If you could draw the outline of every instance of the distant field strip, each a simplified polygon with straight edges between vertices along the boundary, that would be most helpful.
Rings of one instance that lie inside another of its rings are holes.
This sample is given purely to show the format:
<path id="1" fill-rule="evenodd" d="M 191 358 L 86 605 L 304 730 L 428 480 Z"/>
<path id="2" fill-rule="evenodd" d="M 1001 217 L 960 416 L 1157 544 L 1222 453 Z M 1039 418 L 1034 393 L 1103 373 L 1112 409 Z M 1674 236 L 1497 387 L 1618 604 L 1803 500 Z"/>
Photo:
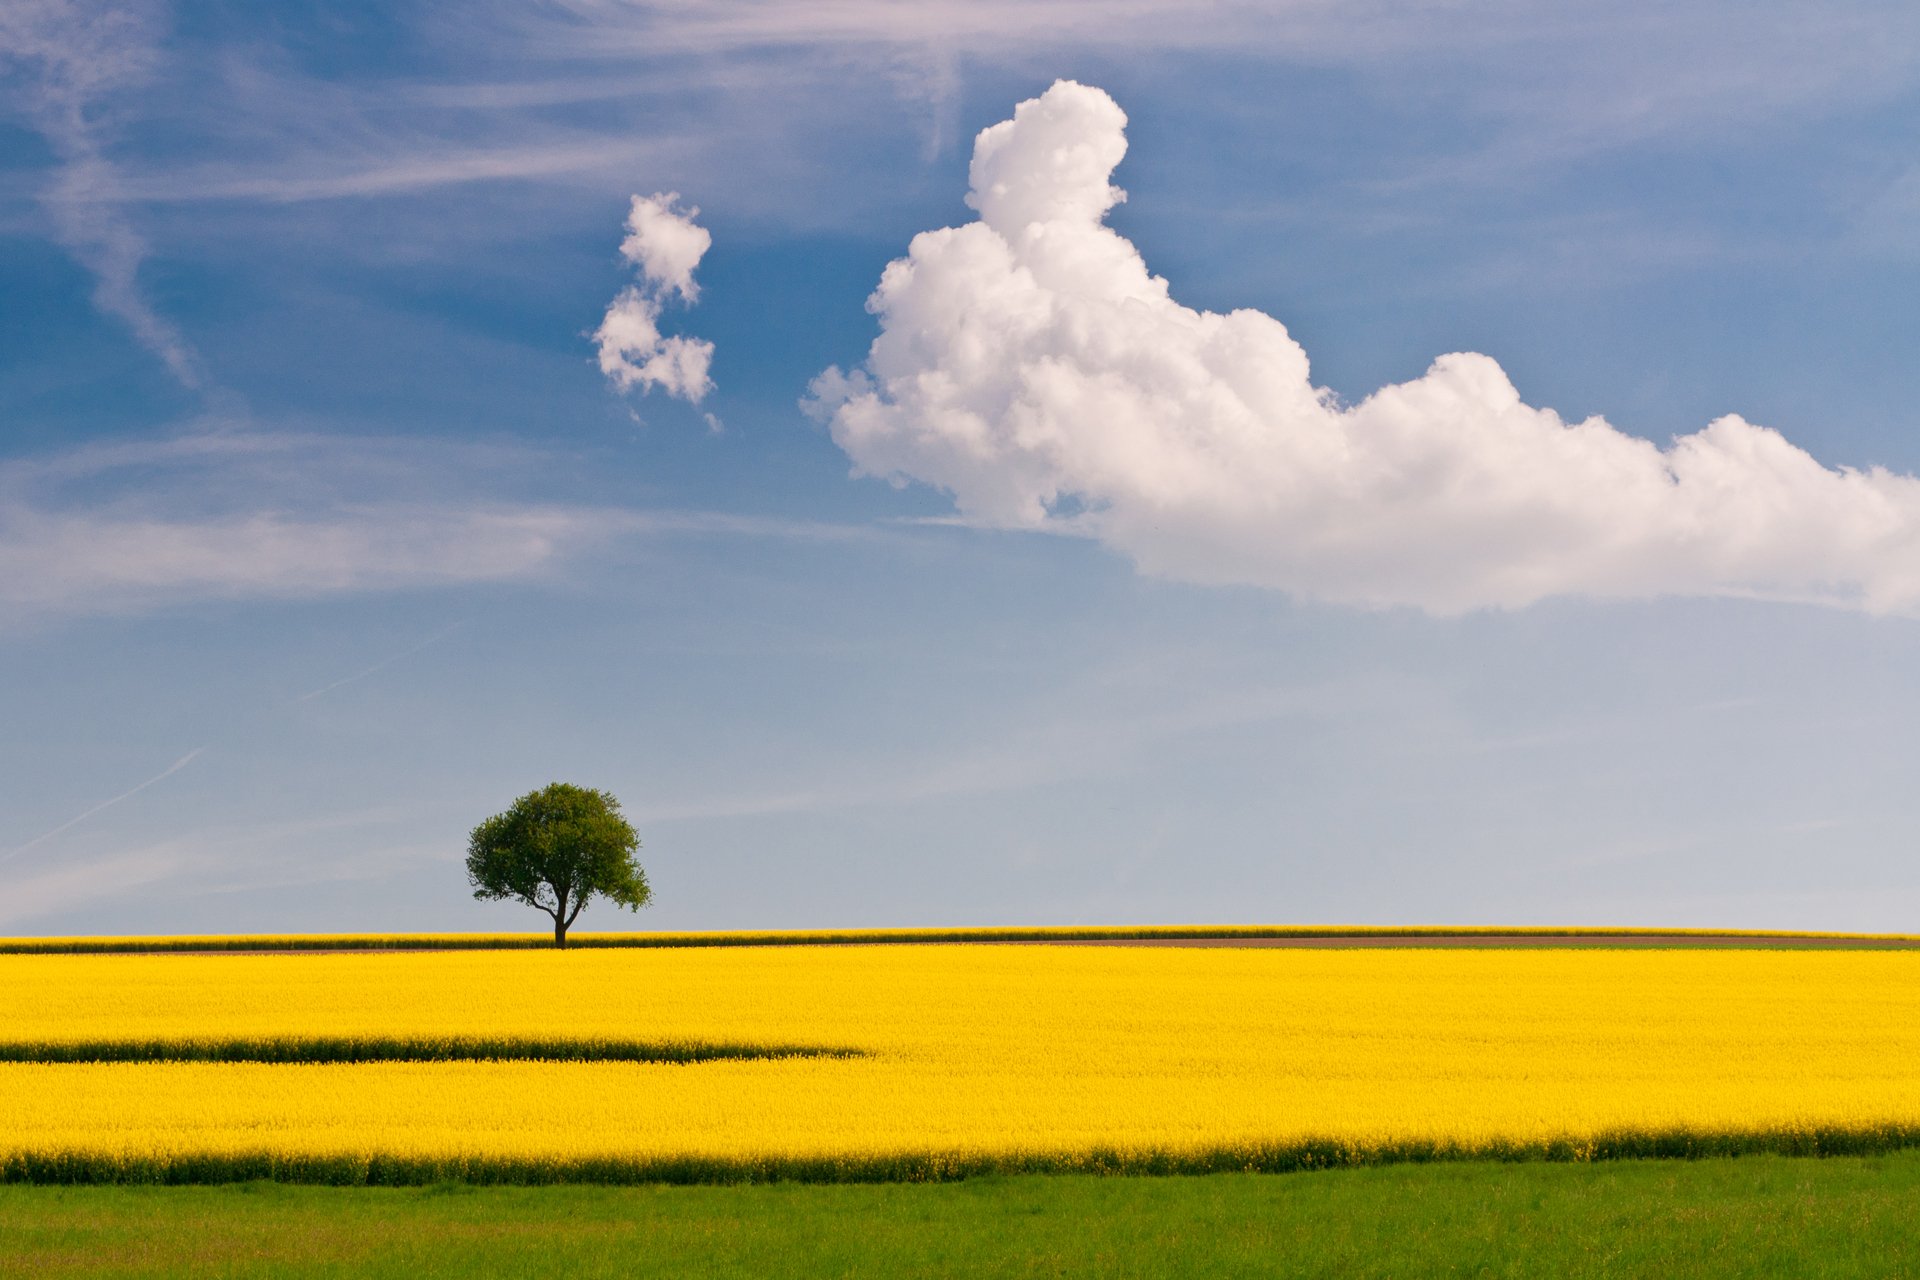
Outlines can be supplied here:
<path id="1" fill-rule="evenodd" d="M 797 946 L 922 943 L 1206 943 L 1371 945 L 1426 942 L 1435 945 L 1513 945 L 1578 943 L 1590 945 L 1920 947 L 1920 935 L 1736 930 L 1574 927 L 1189 925 L 601 933 L 572 933 L 568 945 L 575 949 Z M 0 938 L 0 954 L 61 953 L 492 950 L 549 949 L 550 933 L 341 934 Z"/>
<path id="2" fill-rule="evenodd" d="M 35 1041 L 0 1041 L 0 1063 L 47 1063 L 51 1064 L 149 1062 L 258 1063 L 499 1062 L 503 1061 L 693 1063 L 727 1060 L 859 1056 L 859 1049 L 809 1045 L 651 1041 L 460 1035 L 431 1037 L 378 1035 L 348 1036 L 277 1035 L 273 1036 L 109 1038 Z"/>
<path id="3" fill-rule="evenodd" d="M 0 1177 L 36 1181 L 206 1181 L 258 1177 L 327 1182 L 935 1179 L 985 1172 L 1270 1170 L 1483 1156 L 1564 1159 L 1747 1152 L 1864 1152 L 1920 1144 L 1920 954 L 1910 950 L 1324 949 L 824 945 L 623 950 L 232 955 L 21 955 L 0 957 L 0 1028 L 13 1045 L 298 1043 L 522 1045 L 533 1060 L 0 1062 Z M 557 1043 L 839 1047 L 858 1056 L 741 1056 L 700 1061 L 552 1060 L 543 1054 Z"/>

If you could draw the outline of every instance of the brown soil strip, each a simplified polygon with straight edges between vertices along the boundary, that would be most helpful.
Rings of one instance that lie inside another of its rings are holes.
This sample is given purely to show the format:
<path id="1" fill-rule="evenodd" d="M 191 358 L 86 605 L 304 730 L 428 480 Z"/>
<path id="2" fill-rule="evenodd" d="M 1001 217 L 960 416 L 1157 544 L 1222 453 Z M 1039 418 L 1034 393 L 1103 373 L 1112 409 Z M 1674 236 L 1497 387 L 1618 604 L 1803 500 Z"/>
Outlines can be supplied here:
<path id="1" fill-rule="evenodd" d="M 996 945 L 1044 945 L 1239 948 L 1491 948 L 1510 947 L 1595 948 L 1715 948 L 1918 949 L 1920 942 L 1862 938 L 1825 938 L 1784 935 L 1701 936 L 1692 934 L 1560 935 L 1510 935 L 1488 934 L 1435 935 L 1353 935 L 1282 937 L 1209 937 L 1110 939 L 981 940 Z"/>
<path id="2" fill-rule="evenodd" d="M 864 946 L 869 945 L 1069 946 L 1126 947 L 1367 949 L 1378 948 L 1575 948 L 1631 949 L 1662 948 L 1877 950 L 1920 950 L 1920 939 L 1752 934 L 1725 936 L 1694 934 L 1515 934 L 1367 934 L 1263 937 L 1227 935 L 1160 938 L 940 939 L 825 943 L 816 945 Z M 100 952 L 108 955 L 235 956 L 353 955 L 457 953 L 468 948 L 384 947 L 376 948 L 285 948 L 254 950 L 215 949 Z M 583 946 L 577 950 L 613 950 Z M 510 948 L 514 950 L 542 950 L 546 948 Z"/>

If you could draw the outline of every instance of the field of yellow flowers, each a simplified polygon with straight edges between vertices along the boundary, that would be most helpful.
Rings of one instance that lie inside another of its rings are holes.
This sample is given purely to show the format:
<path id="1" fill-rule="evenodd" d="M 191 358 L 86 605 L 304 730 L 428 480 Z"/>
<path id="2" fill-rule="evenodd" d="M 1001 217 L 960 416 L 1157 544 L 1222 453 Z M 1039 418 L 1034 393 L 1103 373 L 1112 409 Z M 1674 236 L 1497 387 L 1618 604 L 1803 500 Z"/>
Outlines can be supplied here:
<path id="1" fill-rule="evenodd" d="M 1340 1163 L 1485 1155 L 1564 1158 L 1749 1150 L 1854 1151 L 1920 1143 L 1920 952 L 1780 950 L 1185 949 L 971 944 L 233 955 L 0 955 L 0 1178 L 183 1181 L 258 1176 L 349 1182 L 942 1177 L 980 1171 L 1282 1169 Z"/>

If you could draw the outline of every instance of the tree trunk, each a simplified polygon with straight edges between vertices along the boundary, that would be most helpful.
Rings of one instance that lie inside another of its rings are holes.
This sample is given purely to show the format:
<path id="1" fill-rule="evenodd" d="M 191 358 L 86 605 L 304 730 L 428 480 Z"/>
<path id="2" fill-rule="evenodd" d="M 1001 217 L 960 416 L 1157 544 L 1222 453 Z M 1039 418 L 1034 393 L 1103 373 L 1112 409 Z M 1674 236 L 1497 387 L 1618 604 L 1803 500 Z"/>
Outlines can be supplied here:
<path id="1" fill-rule="evenodd" d="M 566 948 L 566 935 L 568 924 L 557 914 L 554 918 L 554 944 L 556 948 L 562 949 Z"/>

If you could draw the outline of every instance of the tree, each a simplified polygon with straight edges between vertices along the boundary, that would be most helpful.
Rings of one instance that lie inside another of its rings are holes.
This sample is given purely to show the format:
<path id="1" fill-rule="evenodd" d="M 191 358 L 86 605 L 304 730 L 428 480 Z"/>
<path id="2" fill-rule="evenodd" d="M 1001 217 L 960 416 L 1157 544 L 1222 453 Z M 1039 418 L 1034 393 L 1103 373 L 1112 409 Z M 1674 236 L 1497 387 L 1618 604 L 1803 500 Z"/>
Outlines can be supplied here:
<path id="1" fill-rule="evenodd" d="M 513 899 L 546 912 L 553 919 L 555 947 L 565 948 L 567 929 L 596 894 L 636 911 L 651 900 L 650 886 L 634 855 L 640 844 L 636 832 L 621 814 L 618 801 L 609 793 L 555 782 L 521 797 L 506 811 L 484 821 L 471 832 L 466 866 L 475 897 L 486 900 Z"/>

